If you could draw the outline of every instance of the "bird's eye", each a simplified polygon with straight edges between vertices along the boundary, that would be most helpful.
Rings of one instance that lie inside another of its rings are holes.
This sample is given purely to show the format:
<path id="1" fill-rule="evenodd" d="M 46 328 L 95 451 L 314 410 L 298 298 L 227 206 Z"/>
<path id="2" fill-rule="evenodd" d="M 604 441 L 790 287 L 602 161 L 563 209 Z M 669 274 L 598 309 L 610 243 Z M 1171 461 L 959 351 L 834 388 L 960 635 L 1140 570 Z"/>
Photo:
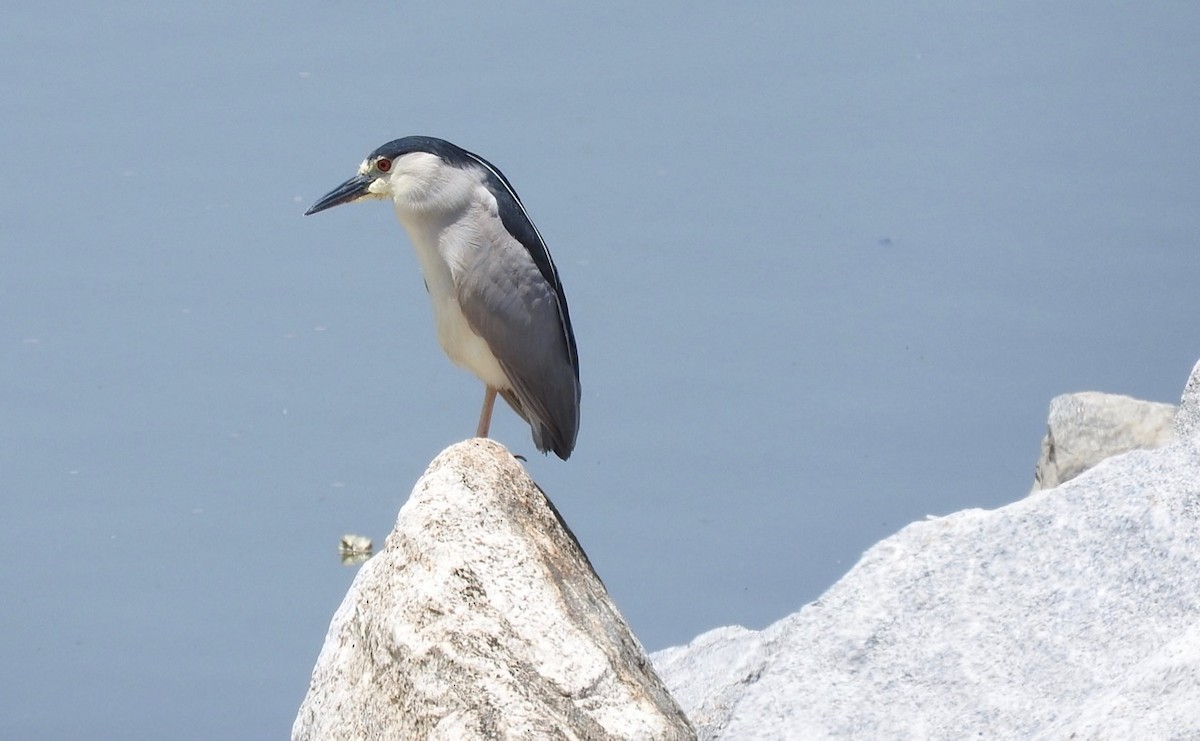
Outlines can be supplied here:
<path id="1" fill-rule="evenodd" d="M 380 172 L 387 172 L 391 169 L 392 163 L 390 159 L 382 157 L 376 161 L 375 166 Z"/>

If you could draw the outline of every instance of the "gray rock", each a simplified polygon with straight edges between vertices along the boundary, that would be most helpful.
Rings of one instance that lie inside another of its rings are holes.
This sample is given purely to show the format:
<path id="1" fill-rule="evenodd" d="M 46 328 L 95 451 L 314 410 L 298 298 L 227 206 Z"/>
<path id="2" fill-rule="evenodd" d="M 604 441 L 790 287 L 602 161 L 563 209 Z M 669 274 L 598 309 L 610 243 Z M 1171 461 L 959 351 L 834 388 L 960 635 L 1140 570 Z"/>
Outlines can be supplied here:
<path id="1" fill-rule="evenodd" d="M 1200 738 L 1200 451 L 1200 432 L 1192 429 L 1164 447 L 1114 457 L 1054 489 L 1041 491 L 995 511 L 971 510 L 912 524 L 868 550 L 857 565 L 815 602 L 761 631 L 724 627 L 652 656 L 664 680 L 688 713 L 702 739 L 961 738 L 1114 739 Z M 1192 424 L 1200 419 L 1200 364 L 1189 381 L 1178 415 Z"/>
<path id="2" fill-rule="evenodd" d="M 433 461 L 403 507 L 382 551 L 363 565 L 332 622 L 292 732 L 293 739 L 694 739 L 690 724 L 664 686 L 572 536 L 541 491 L 507 450 L 492 441 L 475 439 L 450 447 Z"/>
<path id="3" fill-rule="evenodd" d="M 1131 450 L 1157 448 L 1169 442 L 1174 436 L 1175 407 L 1168 404 L 1143 401 L 1120 395 L 1091 392 L 1082 392 L 1057 396 L 1051 402 L 1048 417 L 1047 432 L 1042 442 L 1041 453 L 1036 467 L 1034 490 L 1049 489 L 1071 479 L 1105 459 Z"/>

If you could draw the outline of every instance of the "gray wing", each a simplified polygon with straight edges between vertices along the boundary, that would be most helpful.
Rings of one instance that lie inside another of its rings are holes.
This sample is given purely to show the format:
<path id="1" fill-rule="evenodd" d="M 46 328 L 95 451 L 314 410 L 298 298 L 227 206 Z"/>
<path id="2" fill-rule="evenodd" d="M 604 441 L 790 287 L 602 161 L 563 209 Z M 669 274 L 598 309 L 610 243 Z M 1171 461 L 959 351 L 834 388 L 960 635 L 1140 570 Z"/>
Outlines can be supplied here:
<path id="1" fill-rule="evenodd" d="M 526 248 L 509 234 L 498 218 L 484 218 L 482 245 L 457 282 L 458 298 L 464 315 L 472 329 L 486 341 L 513 387 L 502 396 L 531 425 L 535 445 L 541 452 L 552 450 L 562 459 L 567 459 L 573 449 L 578 432 L 580 391 L 568 335 L 555 286 L 547 282 Z"/>

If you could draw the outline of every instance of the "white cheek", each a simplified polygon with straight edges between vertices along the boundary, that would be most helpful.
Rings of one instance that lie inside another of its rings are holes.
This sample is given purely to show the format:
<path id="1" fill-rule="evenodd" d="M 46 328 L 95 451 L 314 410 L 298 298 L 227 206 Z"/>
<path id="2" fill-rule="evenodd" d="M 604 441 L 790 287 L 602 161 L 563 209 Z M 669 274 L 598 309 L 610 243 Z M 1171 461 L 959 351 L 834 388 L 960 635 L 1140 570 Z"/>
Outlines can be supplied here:
<path id="1" fill-rule="evenodd" d="M 390 196 L 389 187 L 383 178 L 378 178 L 371 183 L 367 188 L 367 192 L 378 198 L 384 198 Z"/>

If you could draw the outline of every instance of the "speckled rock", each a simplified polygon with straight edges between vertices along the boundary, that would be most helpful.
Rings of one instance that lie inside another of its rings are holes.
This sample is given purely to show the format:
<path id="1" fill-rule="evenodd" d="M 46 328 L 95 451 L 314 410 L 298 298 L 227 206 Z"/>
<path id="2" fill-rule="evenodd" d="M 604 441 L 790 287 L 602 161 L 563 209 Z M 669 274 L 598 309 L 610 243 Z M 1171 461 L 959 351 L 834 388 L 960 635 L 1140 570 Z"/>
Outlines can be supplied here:
<path id="1" fill-rule="evenodd" d="M 664 686 L 571 534 L 540 490 L 503 446 L 478 438 L 451 447 L 435 458 L 403 507 L 383 550 L 362 567 L 331 625 L 293 729 L 293 739 L 694 739 L 690 724 Z"/>
<path id="2" fill-rule="evenodd" d="M 761 631 L 722 627 L 698 637 L 689 645 L 658 652 L 651 658 L 704 739 L 961 738 L 1109 739 L 1200 738 L 1200 460 L 1200 364 L 1190 378 L 1176 417 L 1177 438 L 1163 447 L 1111 457 L 1056 488 L 1039 491 L 994 511 L 971 510 L 912 524 L 868 550 L 853 569 L 816 601 Z"/>
<path id="3" fill-rule="evenodd" d="M 1173 405 L 1139 400 L 1127 396 L 1094 392 L 1079 392 L 1055 397 L 1050 404 L 1046 434 L 1042 442 L 1041 453 L 1035 469 L 1035 490 L 1052 488 L 1073 478 L 1106 458 L 1133 450 L 1160 447 L 1173 439 L 1176 409 Z"/>

